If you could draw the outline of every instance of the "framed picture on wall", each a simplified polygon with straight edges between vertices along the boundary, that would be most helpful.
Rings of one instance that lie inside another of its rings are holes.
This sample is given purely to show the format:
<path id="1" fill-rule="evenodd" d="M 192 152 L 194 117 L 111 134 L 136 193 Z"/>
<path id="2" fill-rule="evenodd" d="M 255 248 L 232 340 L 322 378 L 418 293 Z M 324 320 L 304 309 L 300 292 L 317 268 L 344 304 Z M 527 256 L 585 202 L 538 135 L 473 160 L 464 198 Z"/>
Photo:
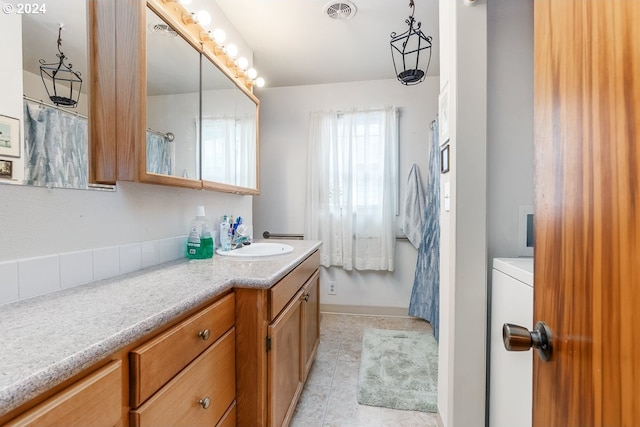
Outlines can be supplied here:
<path id="1" fill-rule="evenodd" d="M 441 151 L 441 163 L 440 161 L 441 169 L 441 173 L 445 173 L 449 172 L 450 165 L 449 150 L 450 146 L 448 144 L 442 148 Z"/>
<path id="2" fill-rule="evenodd" d="M 20 157 L 20 123 L 18 119 L 7 116 L 0 115 L 0 156 L 16 157 Z"/>
<path id="3" fill-rule="evenodd" d="M 450 139 L 449 134 L 449 98 L 448 81 L 443 87 L 440 93 L 439 98 L 439 144 L 442 146 Z"/>
<path id="4" fill-rule="evenodd" d="M 0 178 L 11 179 L 12 177 L 12 162 L 13 161 L 0 159 Z"/>

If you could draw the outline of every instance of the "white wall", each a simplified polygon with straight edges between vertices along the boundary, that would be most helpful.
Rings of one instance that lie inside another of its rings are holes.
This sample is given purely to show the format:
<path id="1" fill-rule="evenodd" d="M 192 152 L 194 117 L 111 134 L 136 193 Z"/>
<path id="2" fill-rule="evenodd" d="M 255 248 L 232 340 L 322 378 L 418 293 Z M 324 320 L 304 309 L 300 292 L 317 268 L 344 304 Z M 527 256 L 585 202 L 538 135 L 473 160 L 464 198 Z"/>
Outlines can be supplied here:
<path id="1" fill-rule="evenodd" d="M 204 191 L 125 182 L 118 184 L 116 193 L 88 190 L 54 189 L 19 186 L 0 185 L 0 198 L 4 201 L 0 205 L 0 234 L 2 241 L 0 248 L 0 261 L 16 259 L 166 238 L 187 234 L 191 220 L 195 217 L 196 205 L 205 205 L 207 217 L 217 217 L 224 214 L 241 215 L 249 224 L 252 220 L 252 197 Z"/>
<path id="2" fill-rule="evenodd" d="M 349 83 L 260 89 L 255 91 L 260 100 L 261 194 L 254 198 L 254 235 L 261 236 L 263 232 L 303 234 L 304 230 L 308 120 L 310 112 L 325 109 L 345 109 L 355 107 L 384 106 L 395 105 L 400 108 L 399 178 L 400 186 L 400 208 L 402 216 L 407 176 L 414 161 L 419 166 L 424 180 L 427 175 L 429 140 L 429 124 L 437 114 L 438 77 L 429 77 L 420 85 L 409 87 L 403 86 L 396 80 L 385 80 Z M 348 272 L 335 268 L 324 270 L 321 276 L 321 303 L 342 306 L 355 305 L 362 306 L 408 308 L 417 255 L 417 251 L 408 241 L 398 241 L 396 257 L 396 271 L 392 273 L 366 272 Z M 326 291 L 326 280 L 335 280 L 337 284 L 337 295 L 329 296 Z"/>
<path id="3" fill-rule="evenodd" d="M 518 257 L 518 205 L 533 205 L 533 3 L 528 1 L 490 0 L 488 11 L 488 90 L 489 94 L 488 111 L 488 195 L 489 263 L 496 257 Z"/>
<path id="4" fill-rule="evenodd" d="M 478 1 L 474 7 L 465 6 L 463 1 L 440 0 L 441 41 L 449 53 L 441 65 L 441 87 L 448 83 L 451 171 L 441 179 L 441 193 L 444 198 L 444 185 L 450 185 L 451 211 L 443 210 L 441 216 L 441 261 L 439 373 L 438 407 L 444 426 L 469 427 L 485 425 L 486 330 L 487 182 L 487 33 L 487 2 Z"/>

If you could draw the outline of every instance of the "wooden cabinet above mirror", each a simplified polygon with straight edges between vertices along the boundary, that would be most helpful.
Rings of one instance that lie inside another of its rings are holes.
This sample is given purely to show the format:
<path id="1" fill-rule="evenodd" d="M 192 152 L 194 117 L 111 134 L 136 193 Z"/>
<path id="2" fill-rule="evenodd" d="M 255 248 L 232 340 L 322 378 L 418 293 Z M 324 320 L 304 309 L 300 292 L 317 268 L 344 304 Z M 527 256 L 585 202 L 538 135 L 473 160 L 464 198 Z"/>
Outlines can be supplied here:
<path id="1" fill-rule="evenodd" d="M 189 21 L 189 14 L 179 2 L 120 0 L 116 2 L 117 50 L 117 72 L 116 87 L 117 109 L 117 157 L 118 179 L 244 194 L 259 194 L 258 125 L 259 100 L 251 93 L 251 82 L 244 78 L 235 65 L 214 42 L 207 38 L 199 25 Z"/>

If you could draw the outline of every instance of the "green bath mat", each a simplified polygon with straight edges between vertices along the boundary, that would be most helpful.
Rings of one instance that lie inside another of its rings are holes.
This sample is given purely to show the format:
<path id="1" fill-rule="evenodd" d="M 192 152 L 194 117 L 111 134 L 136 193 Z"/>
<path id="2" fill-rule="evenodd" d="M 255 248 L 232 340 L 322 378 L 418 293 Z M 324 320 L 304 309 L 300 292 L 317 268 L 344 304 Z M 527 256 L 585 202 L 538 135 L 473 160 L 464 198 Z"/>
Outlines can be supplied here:
<path id="1" fill-rule="evenodd" d="M 429 412 L 437 412 L 438 346 L 432 334 L 426 332 L 367 329 L 364 334 L 358 385 L 358 402 L 365 405 L 385 407 L 395 409 Z"/>

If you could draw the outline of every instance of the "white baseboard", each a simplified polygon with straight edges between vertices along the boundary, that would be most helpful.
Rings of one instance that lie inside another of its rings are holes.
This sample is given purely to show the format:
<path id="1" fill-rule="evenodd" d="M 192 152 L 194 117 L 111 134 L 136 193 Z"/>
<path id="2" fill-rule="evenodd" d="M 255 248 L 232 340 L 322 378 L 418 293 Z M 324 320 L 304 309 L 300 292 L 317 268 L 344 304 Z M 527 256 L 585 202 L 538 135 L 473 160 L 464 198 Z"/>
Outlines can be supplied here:
<path id="1" fill-rule="evenodd" d="M 405 317 L 410 317 L 408 314 L 408 308 L 400 307 L 390 307 L 368 306 L 349 305 L 327 304 L 320 304 L 320 312 L 345 314 L 364 315 L 384 316 Z"/>

